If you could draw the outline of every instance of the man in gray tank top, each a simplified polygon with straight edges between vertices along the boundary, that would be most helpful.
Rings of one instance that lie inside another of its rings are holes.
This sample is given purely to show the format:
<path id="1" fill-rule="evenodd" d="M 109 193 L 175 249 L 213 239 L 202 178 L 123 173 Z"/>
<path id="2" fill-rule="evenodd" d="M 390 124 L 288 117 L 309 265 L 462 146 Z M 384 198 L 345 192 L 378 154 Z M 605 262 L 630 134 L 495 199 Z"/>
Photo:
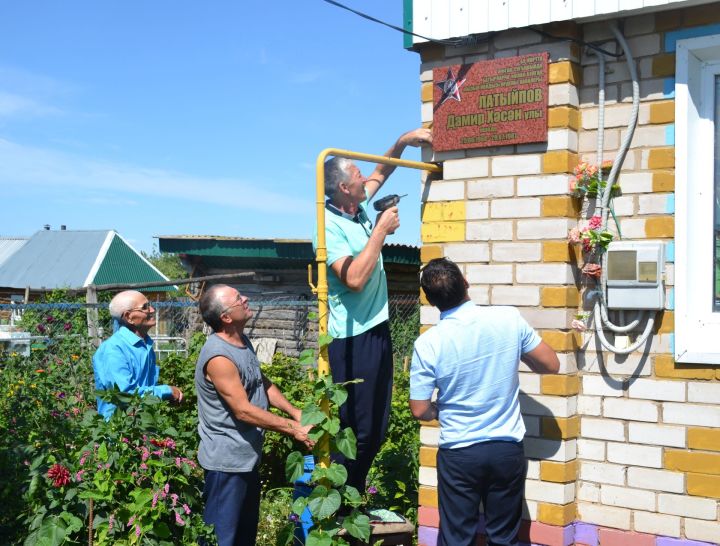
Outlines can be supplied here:
<path id="1" fill-rule="evenodd" d="M 240 295 L 236 289 L 226 285 L 214 285 L 204 293 L 200 301 L 200 311 L 204 320 L 214 331 L 202 348 L 196 365 L 195 384 L 197 390 L 200 441 L 198 459 L 205 472 L 204 499 L 205 503 L 204 520 L 214 525 L 219 546 L 253 546 L 256 540 L 260 498 L 260 481 L 258 469 L 262 448 L 264 430 L 272 430 L 283 433 L 311 448 L 313 443 L 307 436 L 311 426 L 300 426 L 301 410 L 293 406 L 274 385 L 262 374 L 258 360 L 248 338 L 243 333 L 245 325 L 252 316 L 247 297 Z M 279 409 L 291 418 L 280 417 L 268 411 L 269 405 Z"/>

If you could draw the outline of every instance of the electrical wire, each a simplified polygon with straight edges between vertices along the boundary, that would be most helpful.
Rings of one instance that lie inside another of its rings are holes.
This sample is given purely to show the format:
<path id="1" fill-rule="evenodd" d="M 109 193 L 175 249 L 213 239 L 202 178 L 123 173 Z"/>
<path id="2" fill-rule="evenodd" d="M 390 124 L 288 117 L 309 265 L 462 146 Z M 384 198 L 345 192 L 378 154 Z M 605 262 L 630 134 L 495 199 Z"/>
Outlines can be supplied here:
<path id="1" fill-rule="evenodd" d="M 454 39 L 435 39 L 424 36 L 386 22 L 352 8 L 334 0 L 323 0 L 324 2 L 346 10 L 367 20 L 380 24 L 408 35 L 412 35 L 436 44 L 456 46 L 471 44 L 476 42 L 471 37 Z"/>
<path id="2" fill-rule="evenodd" d="M 545 37 L 560 41 L 573 42 L 587 47 L 599 53 L 610 57 L 619 58 L 623 56 L 623 53 L 613 53 L 601 47 L 596 43 L 584 41 L 576 38 L 557 36 L 540 29 L 536 27 L 530 26 L 529 29 Z"/>

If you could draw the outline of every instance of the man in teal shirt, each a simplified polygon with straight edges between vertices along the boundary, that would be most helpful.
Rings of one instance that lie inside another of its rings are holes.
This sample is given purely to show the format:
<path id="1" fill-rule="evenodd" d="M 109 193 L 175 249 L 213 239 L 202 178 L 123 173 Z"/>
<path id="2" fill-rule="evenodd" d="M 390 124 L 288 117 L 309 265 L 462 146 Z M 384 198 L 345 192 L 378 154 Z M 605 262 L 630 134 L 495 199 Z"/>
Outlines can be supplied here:
<path id="1" fill-rule="evenodd" d="M 155 309 L 141 292 L 129 290 L 118 293 L 111 301 L 109 307 L 113 322 L 119 327 L 111 337 L 102 343 L 93 356 L 93 366 L 96 389 L 101 390 L 111 389 L 116 385 L 121 391 L 129 393 L 152 394 L 163 399 L 181 402 L 184 394 L 177 387 L 168 385 L 158 385 L 159 373 L 153 348 L 153 341 L 148 335 L 149 330 L 156 324 Z M 98 412 L 108 421 L 115 410 L 116 406 L 97 397 Z"/>
<path id="2" fill-rule="evenodd" d="M 325 163 L 326 223 L 326 237 L 328 261 L 331 271 L 328 275 L 328 297 L 330 312 L 329 333 L 334 339 L 327 350 L 334 382 L 343 382 L 360 378 L 363 382 L 348 386 L 348 401 L 339 409 L 342 426 L 351 426 L 357 438 L 357 456 L 355 460 L 339 460 L 348 470 L 348 484 L 363 492 L 369 469 L 384 440 L 387 428 L 391 398 L 393 367 L 389 325 L 387 284 L 381 252 L 386 237 L 399 227 L 398 207 L 392 207 L 378 215 L 374 227 L 367 213 L 368 203 L 394 170 L 394 166 L 378 164 L 370 177 L 366 178 L 352 161 L 344 158 L 332 158 Z M 407 146 L 431 145 L 431 130 L 422 128 L 401 135 L 385 156 L 399 158 Z"/>

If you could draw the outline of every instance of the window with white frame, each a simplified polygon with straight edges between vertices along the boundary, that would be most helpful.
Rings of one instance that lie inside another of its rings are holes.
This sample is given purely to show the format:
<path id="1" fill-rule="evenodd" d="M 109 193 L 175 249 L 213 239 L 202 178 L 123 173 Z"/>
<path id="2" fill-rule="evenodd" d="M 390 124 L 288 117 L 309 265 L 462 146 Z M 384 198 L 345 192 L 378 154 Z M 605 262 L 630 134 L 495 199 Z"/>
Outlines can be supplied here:
<path id="1" fill-rule="evenodd" d="M 720 34 L 677 41 L 676 55 L 676 149 L 676 188 L 675 333 L 675 361 L 683 363 L 720 364 Z"/>

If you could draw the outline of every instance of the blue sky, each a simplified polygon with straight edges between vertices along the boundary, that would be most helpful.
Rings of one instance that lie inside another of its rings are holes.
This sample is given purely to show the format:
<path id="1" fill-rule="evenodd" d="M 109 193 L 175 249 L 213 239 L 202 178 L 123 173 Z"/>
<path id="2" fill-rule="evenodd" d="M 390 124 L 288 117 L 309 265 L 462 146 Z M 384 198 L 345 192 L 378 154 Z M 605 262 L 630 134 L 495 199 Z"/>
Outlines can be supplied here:
<path id="1" fill-rule="evenodd" d="M 314 222 L 314 161 L 322 148 L 335 147 L 382 154 L 401 133 L 420 125 L 419 55 L 404 49 L 402 34 L 318 0 L 264 2 L 236 1 L 47 0 L 3 3 L 0 7 L 0 185 L 3 205 L 0 214 L 0 236 L 29 236 L 46 224 L 74 229 L 115 229 L 139 249 L 149 251 L 155 243 L 154 235 L 205 234 L 252 237 L 311 238 Z M 410 193 L 401 204 L 401 228 L 390 241 L 419 245 L 419 171 L 398 170 L 381 193 Z M 347 0 L 347 4 L 401 27 L 402 0 Z M 409 148 L 402 157 L 419 160 L 419 151 Z"/>

